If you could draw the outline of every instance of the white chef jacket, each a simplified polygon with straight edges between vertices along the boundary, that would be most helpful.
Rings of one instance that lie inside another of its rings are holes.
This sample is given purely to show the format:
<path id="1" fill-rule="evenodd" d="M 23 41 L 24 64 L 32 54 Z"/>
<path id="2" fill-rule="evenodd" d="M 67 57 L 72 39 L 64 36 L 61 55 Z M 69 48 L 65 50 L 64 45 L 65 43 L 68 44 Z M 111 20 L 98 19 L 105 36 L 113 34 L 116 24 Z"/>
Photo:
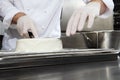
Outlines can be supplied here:
<path id="1" fill-rule="evenodd" d="M 11 25 L 11 23 L 12 19 L 15 14 L 19 12 L 23 12 L 27 14 L 34 22 L 36 27 L 37 27 L 37 30 L 39 37 L 50 37 L 59 38 L 61 35 L 60 23 L 60 19 L 61 11 L 64 0 L 0 0 L 0 15 L 4 18 L 3 21 L 3 22 L 6 26 L 6 30 L 4 35 L 3 44 L 3 49 L 8 50 L 14 50 L 16 46 L 16 41 L 21 38 L 19 34 L 15 28 L 13 28 L 14 27 L 17 25 Z M 106 12 L 102 15 L 100 16 L 104 18 L 105 17 L 112 13 L 113 9 L 113 0 L 103 0 L 105 4 L 106 4 L 108 8 Z M 91 0 L 82 0 L 86 3 L 90 1 Z M 13 27 L 11 28 L 10 26 L 11 26 Z"/>

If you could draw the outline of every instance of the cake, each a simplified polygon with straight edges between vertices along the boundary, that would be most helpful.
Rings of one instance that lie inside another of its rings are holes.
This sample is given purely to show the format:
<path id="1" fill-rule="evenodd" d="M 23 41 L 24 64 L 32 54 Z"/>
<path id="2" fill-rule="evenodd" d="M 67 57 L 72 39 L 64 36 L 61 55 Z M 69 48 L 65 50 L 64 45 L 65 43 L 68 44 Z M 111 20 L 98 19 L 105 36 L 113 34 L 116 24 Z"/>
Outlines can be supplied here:
<path id="1" fill-rule="evenodd" d="M 60 39 L 56 38 L 32 38 L 30 39 L 19 39 L 16 44 L 16 47 L 15 52 L 31 52 L 29 53 L 34 52 L 52 52 L 62 50 L 63 46 L 62 48 L 62 41 Z"/>

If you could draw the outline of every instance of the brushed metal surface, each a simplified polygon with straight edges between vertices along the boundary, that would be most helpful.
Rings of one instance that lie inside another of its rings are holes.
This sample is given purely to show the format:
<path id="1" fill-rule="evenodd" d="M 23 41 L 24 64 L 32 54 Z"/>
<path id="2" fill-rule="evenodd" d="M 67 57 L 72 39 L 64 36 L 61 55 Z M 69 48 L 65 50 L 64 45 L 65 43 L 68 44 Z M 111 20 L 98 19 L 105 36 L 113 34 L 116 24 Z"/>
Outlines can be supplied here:
<path id="1" fill-rule="evenodd" d="M 120 50 L 120 31 L 113 31 L 109 32 L 104 32 L 98 33 L 98 48 L 103 48 L 108 49 L 113 48 L 117 50 Z"/>
<path id="2" fill-rule="evenodd" d="M 120 60 L 116 61 L 101 62 L 87 63 L 82 64 L 76 63 L 76 64 L 60 65 L 50 66 L 36 67 L 26 68 L 16 69 L 4 70 L 0 70 L 0 80 L 120 80 Z"/>
<path id="3" fill-rule="evenodd" d="M 63 47 L 66 48 L 72 48 L 76 49 L 74 48 L 81 49 L 87 49 L 88 47 L 85 41 L 84 36 L 80 33 L 78 33 L 72 36 L 68 37 L 67 38 L 65 33 L 62 33 L 61 40 L 62 38 Z"/>
<path id="4" fill-rule="evenodd" d="M 70 37 L 65 37 L 65 33 L 64 36 L 62 39 L 63 41 L 63 46 L 66 48 L 72 48 L 87 49 L 93 49 L 91 48 L 98 49 L 111 49 L 120 50 L 120 30 L 104 30 L 100 31 L 96 31 L 84 32 L 77 33 L 77 34 Z"/>
<path id="5" fill-rule="evenodd" d="M 113 31 L 109 30 L 104 30 L 106 31 L 97 31 L 85 33 L 87 37 L 84 37 L 85 40 L 88 47 L 91 48 L 95 47 L 94 44 L 95 46 L 96 44 L 96 48 L 111 49 L 114 48 L 112 49 L 120 50 L 120 31 L 118 30 Z"/>
<path id="6" fill-rule="evenodd" d="M 40 66 L 57 65 L 63 64 L 80 63 L 91 62 L 108 61 L 112 61 L 117 60 L 118 53 L 114 50 L 110 49 L 66 49 L 64 50 L 63 50 L 55 52 L 51 52 L 37 53 L 24 53 L 20 52 L 22 53 L 14 52 L 0 52 L 0 70 L 7 69 L 20 68 L 27 67 Z"/>

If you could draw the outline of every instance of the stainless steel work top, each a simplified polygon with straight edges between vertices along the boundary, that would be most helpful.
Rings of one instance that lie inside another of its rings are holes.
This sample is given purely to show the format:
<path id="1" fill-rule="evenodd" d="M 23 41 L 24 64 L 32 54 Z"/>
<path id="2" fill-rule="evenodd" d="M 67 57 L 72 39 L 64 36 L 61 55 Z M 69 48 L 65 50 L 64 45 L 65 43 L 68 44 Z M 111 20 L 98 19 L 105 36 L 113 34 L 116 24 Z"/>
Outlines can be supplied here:
<path id="1" fill-rule="evenodd" d="M 30 53 L 16 52 L 3 52 L 5 51 L 0 52 L 0 70 L 5 69 L 21 68 L 26 67 L 41 66 L 56 65 L 63 64 L 80 63 L 91 62 L 108 61 L 112 61 L 117 60 L 118 52 L 115 51 L 117 50 L 109 49 L 65 49 L 55 52 L 46 52 L 36 53 L 32 53 L 28 52 Z"/>
<path id="2" fill-rule="evenodd" d="M 95 62 L 83 63 L 77 63 L 67 64 L 55 65 L 39 66 L 25 67 L 19 68 L 3 69 L 5 70 L 1 69 L 0 70 L 0 80 L 120 80 L 120 60 L 118 57 L 118 60 L 110 61 Z M 27 65 L 27 64 L 28 63 L 24 64 Z M 24 65 L 23 63 L 22 65 Z"/>
<path id="3" fill-rule="evenodd" d="M 49 66 L 39 67 L 23 68 L 19 69 L 3 70 L 0 71 L 0 80 L 120 80 L 120 65 L 119 60 L 120 62 L 119 58 L 117 61 L 112 61 L 98 62 L 77 64 L 60 65 Z"/>

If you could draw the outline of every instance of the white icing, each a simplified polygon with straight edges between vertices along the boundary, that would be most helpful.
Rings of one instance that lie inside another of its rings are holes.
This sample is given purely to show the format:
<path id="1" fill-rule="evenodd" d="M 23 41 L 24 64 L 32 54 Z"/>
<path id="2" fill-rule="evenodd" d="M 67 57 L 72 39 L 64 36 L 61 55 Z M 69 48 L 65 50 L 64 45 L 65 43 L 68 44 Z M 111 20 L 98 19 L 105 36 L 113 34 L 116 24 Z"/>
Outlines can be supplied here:
<path id="1" fill-rule="evenodd" d="M 60 39 L 54 38 L 42 38 L 38 39 L 20 39 L 17 41 L 16 48 L 16 52 L 50 52 L 62 50 L 63 46 L 62 48 L 62 41 Z"/>

